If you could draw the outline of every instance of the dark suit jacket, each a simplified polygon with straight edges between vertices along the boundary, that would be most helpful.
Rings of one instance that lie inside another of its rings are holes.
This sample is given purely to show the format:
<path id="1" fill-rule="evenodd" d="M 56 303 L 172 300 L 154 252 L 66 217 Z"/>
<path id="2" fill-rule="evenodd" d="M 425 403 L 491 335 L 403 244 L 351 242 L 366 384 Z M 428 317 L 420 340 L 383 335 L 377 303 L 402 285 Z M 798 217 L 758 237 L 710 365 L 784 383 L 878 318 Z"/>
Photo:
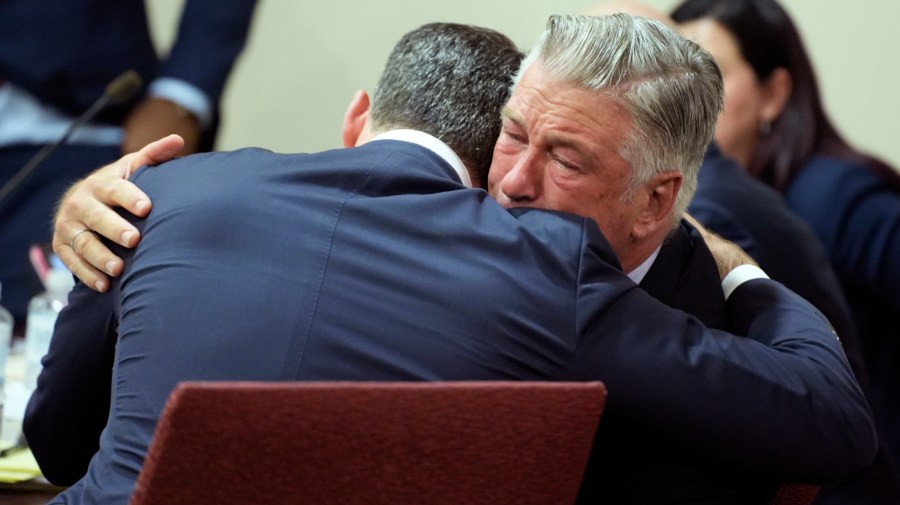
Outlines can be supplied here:
<path id="1" fill-rule="evenodd" d="M 747 505 L 770 503 L 777 483 L 768 474 L 752 472 L 697 456 L 694 448 L 674 442 L 667 437 L 647 428 L 643 419 L 622 416 L 617 412 L 606 412 L 603 418 L 582 488 L 582 503 L 594 503 L 587 497 L 602 496 L 605 503 L 650 505 L 659 504 Z M 652 266 L 639 286 L 665 304 L 696 316 L 709 328 L 728 330 L 725 302 L 716 263 L 699 233 L 688 222 L 682 221 L 664 242 Z"/>
<path id="2" fill-rule="evenodd" d="M 144 238 L 125 258 L 127 267 L 109 294 L 97 296 L 78 285 L 60 319 L 25 419 L 26 434 L 47 477 L 58 481 L 73 464 L 70 458 L 96 442 L 96 413 L 85 413 L 86 405 L 99 406 L 112 391 L 108 420 L 86 475 L 61 495 L 72 504 L 128 498 L 161 409 L 173 386 L 182 380 L 604 380 L 610 391 L 606 411 L 643 420 L 647 428 L 696 449 L 699 456 L 766 471 L 787 480 L 828 479 L 868 464 L 875 450 L 868 407 L 825 320 L 810 305 L 775 282 L 763 279 L 746 282 L 733 293 L 725 309 L 740 338 L 705 328 L 698 320 L 652 299 L 620 271 L 614 254 L 591 219 L 544 211 L 507 212 L 480 190 L 466 190 L 446 163 L 430 151 L 406 142 L 379 140 L 360 147 L 307 155 L 280 155 L 257 149 L 192 156 L 138 172 L 134 179 L 155 203 L 149 218 L 138 223 Z M 95 365 L 104 358 L 81 356 L 103 347 L 113 324 L 119 323 L 111 389 L 96 389 L 109 381 L 109 370 Z"/>
<path id="3" fill-rule="evenodd" d="M 669 306 L 694 315 L 709 327 L 728 331 L 729 327 L 725 311 L 725 301 L 717 265 L 705 242 L 697 230 L 686 221 L 682 220 L 678 227 L 670 233 L 664 242 L 653 264 L 639 285 L 653 297 Z"/>
<path id="4" fill-rule="evenodd" d="M 158 58 L 151 39 L 143 0 L 4 0 L 0 5 L 0 77 L 24 89 L 45 103 L 77 116 L 102 95 L 107 84 L 126 69 L 135 69 L 147 83 L 157 77 L 174 77 L 192 84 L 207 94 L 214 106 L 218 103 L 227 76 L 246 39 L 255 0 L 186 0 L 176 40 L 165 62 Z M 112 109 L 102 117 L 111 122 L 120 121 L 127 109 L 121 107 Z"/>
<path id="5" fill-rule="evenodd" d="M 860 338 L 839 280 L 816 232 L 789 208 L 780 194 L 768 186 L 752 177 L 734 161 L 722 155 L 713 143 L 708 150 L 699 174 L 697 190 L 689 210 L 694 217 L 713 231 L 737 243 L 749 253 L 772 278 L 781 282 L 820 309 L 830 320 L 841 339 L 852 367 L 867 393 L 871 391 L 868 369 L 863 359 Z M 900 502 L 900 489 L 892 466 L 881 453 L 874 467 L 853 478 L 822 490 L 817 503 L 885 503 Z M 806 192 L 807 198 L 822 199 L 821 186 Z M 891 424 L 882 424 L 885 431 L 895 430 Z M 880 411 L 874 405 L 876 417 Z"/>

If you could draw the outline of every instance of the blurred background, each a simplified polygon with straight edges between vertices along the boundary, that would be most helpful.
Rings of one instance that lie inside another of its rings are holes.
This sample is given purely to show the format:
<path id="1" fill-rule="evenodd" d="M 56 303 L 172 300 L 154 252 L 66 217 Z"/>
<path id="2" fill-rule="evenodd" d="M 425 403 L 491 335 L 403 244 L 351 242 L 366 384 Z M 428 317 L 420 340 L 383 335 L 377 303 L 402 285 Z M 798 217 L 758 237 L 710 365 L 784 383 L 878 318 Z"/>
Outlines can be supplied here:
<path id="1" fill-rule="evenodd" d="M 340 125 L 346 106 L 356 89 L 372 91 L 390 50 L 402 34 L 427 22 L 442 21 L 475 24 L 502 31 L 524 50 L 529 48 L 551 13 L 580 13 L 595 3 L 581 0 L 557 0 L 553 2 L 526 2 L 510 0 L 456 0 L 452 2 L 427 2 L 412 0 L 351 1 L 259 0 L 247 47 L 237 64 L 224 94 L 223 119 L 216 148 L 224 151 L 254 145 L 280 152 L 305 152 L 340 147 Z M 796 22 L 813 60 L 827 109 L 840 130 L 855 146 L 883 158 L 894 167 L 900 167 L 900 147 L 895 122 L 900 116 L 900 70 L 896 22 L 900 17 L 900 2 L 889 0 L 834 1 L 780 0 Z M 174 35 L 183 0 L 154 0 L 147 5 L 159 49 L 165 52 Z M 668 13 L 679 2 L 667 0 L 645 0 L 647 4 Z"/>

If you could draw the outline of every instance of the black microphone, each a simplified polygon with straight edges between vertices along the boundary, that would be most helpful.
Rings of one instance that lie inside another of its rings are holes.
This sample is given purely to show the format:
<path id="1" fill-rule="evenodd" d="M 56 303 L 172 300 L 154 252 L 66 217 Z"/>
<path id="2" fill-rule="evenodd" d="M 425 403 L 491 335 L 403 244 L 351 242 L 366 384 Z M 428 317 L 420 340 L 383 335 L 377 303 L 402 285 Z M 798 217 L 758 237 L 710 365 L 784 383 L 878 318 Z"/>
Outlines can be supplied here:
<path id="1" fill-rule="evenodd" d="M 72 123 L 61 138 L 54 143 L 46 145 L 27 162 L 0 190 L 0 204 L 51 154 L 61 145 L 67 141 L 74 131 L 90 120 L 109 105 L 120 105 L 129 101 L 140 91 L 143 85 L 141 77 L 133 70 L 127 70 L 109 83 L 106 87 L 103 95 L 99 98 L 82 114 Z"/>

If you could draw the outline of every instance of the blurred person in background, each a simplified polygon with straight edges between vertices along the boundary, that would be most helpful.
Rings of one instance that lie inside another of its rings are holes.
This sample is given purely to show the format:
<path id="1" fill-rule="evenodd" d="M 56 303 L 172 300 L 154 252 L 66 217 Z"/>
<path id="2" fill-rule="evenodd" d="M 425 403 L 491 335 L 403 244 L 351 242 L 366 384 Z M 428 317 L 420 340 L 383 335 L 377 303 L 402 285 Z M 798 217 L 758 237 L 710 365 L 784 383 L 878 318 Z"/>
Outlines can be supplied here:
<path id="1" fill-rule="evenodd" d="M 725 77 L 725 107 L 717 125 L 716 140 L 724 154 L 737 160 L 751 175 L 781 192 L 788 206 L 811 226 L 820 240 L 838 276 L 856 324 L 863 358 L 870 381 L 869 396 L 882 433 L 882 442 L 893 467 L 895 483 L 900 477 L 896 469 L 900 454 L 900 176 L 889 165 L 852 147 L 831 123 L 822 103 L 812 65 L 798 31 L 784 9 L 773 0 L 687 0 L 675 8 L 671 16 L 681 25 L 686 36 L 697 40 L 713 54 Z"/>
<path id="2" fill-rule="evenodd" d="M 161 57 L 154 50 L 143 0 L 5 0 L 0 3 L 0 188 L 11 184 L 0 201 L 0 274 L 4 304 L 14 315 L 21 334 L 29 298 L 44 290 L 29 264 L 28 251 L 33 244 L 48 244 L 54 204 L 66 188 L 90 171 L 167 134 L 176 133 L 186 140 L 185 154 L 211 149 L 217 128 L 221 93 L 235 61 L 244 46 L 256 0 L 186 0 L 181 17 L 177 37 L 168 55 Z M 128 69 L 135 70 L 146 86 L 142 95 L 123 104 L 106 107 L 95 118 L 80 126 L 68 140 L 18 184 L 10 183 L 40 150 L 62 138 L 65 131 L 103 95 L 108 84 Z"/>

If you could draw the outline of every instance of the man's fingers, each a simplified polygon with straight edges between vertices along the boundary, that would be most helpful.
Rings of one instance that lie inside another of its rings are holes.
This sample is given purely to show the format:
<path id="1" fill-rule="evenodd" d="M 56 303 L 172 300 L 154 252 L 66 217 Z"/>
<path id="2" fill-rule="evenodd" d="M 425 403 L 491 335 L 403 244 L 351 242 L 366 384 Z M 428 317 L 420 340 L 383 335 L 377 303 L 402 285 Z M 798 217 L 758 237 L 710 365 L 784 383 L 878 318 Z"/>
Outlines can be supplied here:
<path id="1" fill-rule="evenodd" d="M 133 225 L 110 207 L 122 207 L 130 213 L 140 217 L 146 216 L 152 206 L 146 194 L 126 179 L 140 166 L 164 162 L 176 156 L 185 144 L 178 135 L 171 135 L 146 146 L 139 151 L 125 156 L 115 162 L 100 168 L 68 190 L 60 202 L 54 222 L 53 249 L 74 275 L 87 285 L 102 292 L 110 285 L 108 275 L 117 276 L 122 271 L 123 263 L 101 240 L 101 235 L 125 247 L 134 247 L 140 239 L 138 231 Z"/>
<path id="2" fill-rule="evenodd" d="M 184 146 L 184 141 L 179 135 L 173 134 L 145 146 L 139 151 L 133 157 L 129 159 L 128 165 L 129 171 L 126 175 L 127 178 L 133 171 L 142 166 L 147 165 L 156 165 L 172 159 L 180 153 Z"/>
<path id="3" fill-rule="evenodd" d="M 151 208 L 149 197 L 135 185 L 129 181 L 115 178 L 95 181 L 89 189 L 96 198 L 84 198 L 77 215 L 88 227 L 103 236 L 119 244 L 129 248 L 134 247 L 139 239 L 138 231 L 130 222 L 112 208 L 120 206 L 136 217 L 145 217 L 149 212 Z"/>
<path id="4" fill-rule="evenodd" d="M 122 260 L 113 254 L 111 250 L 91 231 L 87 230 L 82 233 L 78 231 L 70 245 L 83 262 L 107 275 L 116 276 L 120 274 L 124 265 Z"/>
<path id="5" fill-rule="evenodd" d="M 151 204 L 149 197 L 135 185 L 129 181 L 121 179 L 117 179 L 112 184 L 110 195 L 111 200 L 117 205 L 123 208 L 133 215 L 140 217 L 144 217 L 150 212 Z"/>
<path id="6" fill-rule="evenodd" d="M 54 223 L 54 233 L 53 237 L 54 247 L 65 244 L 71 248 L 71 241 L 75 234 L 85 229 L 90 229 L 117 242 L 122 242 L 121 238 L 125 229 L 133 229 L 133 226 L 115 212 L 94 200 L 80 200 L 74 197 L 65 199 L 61 204 Z"/>
<path id="7" fill-rule="evenodd" d="M 77 223 L 70 221 L 57 221 L 54 226 L 54 233 L 52 239 L 52 247 L 55 253 L 68 265 L 66 261 L 66 257 L 75 253 L 72 247 L 72 241 L 80 231 L 86 228 L 82 223 Z"/>
<path id="8" fill-rule="evenodd" d="M 108 207 L 122 207 L 138 217 L 143 217 L 150 211 L 150 201 L 148 196 L 135 185 L 126 179 L 118 172 L 108 172 L 110 173 L 97 172 L 82 181 L 74 193 L 65 199 L 64 203 L 74 200 L 76 205 L 83 201 L 99 202 Z"/>
<path id="9" fill-rule="evenodd" d="M 92 286 L 101 280 L 108 283 L 107 275 L 117 276 L 121 272 L 123 265 L 122 260 L 113 254 L 106 246 L 95 232 L 85 223 L 78 221 L 57 221 L 52 244 L 54 251 L 72 272 L 85 283 Z"/>
<path id="10" fill-rule="evenodd" d="M 57 215 L 58 222 L 69 222 L 75 227 L 88 228 L 123 246 L 132 247 L 137 243 L 138 233 L 135 227 L 110 207 L 124 207 L 130 212 L 144 217 L 151 207 L 147 196 L 133 184 L 116 177 L 102 177 L 92 176 L 80 183 L 81 187 L 69 197 L 64 200 Z"/>
<path id="11" fill-rule="evenodd" d="M 78 256 L 76 252 L 67 244 L 60 242 L 54 242 L 53 247 L 55 252 L 60 259 L 75 276 L 87 286 L 97 291 L 104 292 L 109 288 L 109 280 L 107 276 L 95 268 Z"/>
<path id="12" fill-rule="evenodd" d="M 72 273 L 87 286 L 96 291 L 103 293 L 109 289 L 109 277 L 95 268 L 85 261 L 77 257 L 69 268 Z"/>

